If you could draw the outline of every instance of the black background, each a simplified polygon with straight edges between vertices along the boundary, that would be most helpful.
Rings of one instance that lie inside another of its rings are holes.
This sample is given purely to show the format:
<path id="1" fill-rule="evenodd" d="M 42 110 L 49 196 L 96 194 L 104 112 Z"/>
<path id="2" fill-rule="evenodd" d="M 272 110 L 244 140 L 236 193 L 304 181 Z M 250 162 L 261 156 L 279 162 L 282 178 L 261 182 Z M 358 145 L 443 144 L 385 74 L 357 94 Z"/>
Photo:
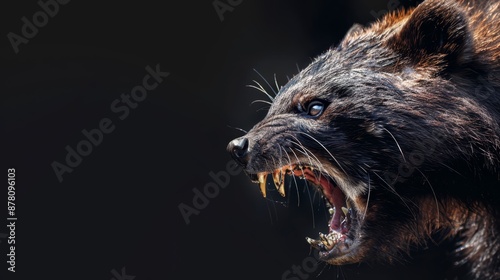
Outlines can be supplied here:
<path id="1" fill-rule="evenodd" d="M 329 1 L 244 1 L 219 17 L 211 1 L 101 1 L 72 1 L 59 7 L 59 12 L 15 53 L 7 37 L 9 31 L 20 35 L 24 16 L 30 19 L 40 8 L 36 1 L 11 1 L 3 4 L 1 31 L 1 90 L 2 167 L 5 178 L 7 168 L 16 168 L 16 273 L 5 273 L 9 279 L 118 279 L 113 272 L 124 273 L 137 280 L 171 279 L 431 279 L 432 274 L 439 279 L 439 263 L 409 264 L 394 267 L 348 266 L 341 269 L 321 264 L 306 275 L 283 275 L 294 266 L 302 267 L 310 252 L 304 237 L 325 229 L 326 225 L 319 200 L 314 196 L 312 210 L 307 191 L 299 194 L 300 204 L 291 193 L 291 203 L 272 202 L 277 196 L 271 192 L 268 200 L 261 197 L 258 187 L 242 173 L 229 177 L 228 186 L 220 191 L 198 215 L 192 215 L 188 226 L 178 208 L 180 204 L 193 205 L 194 188 L 200 190 L 215 180 L 208 174 L 224 172 L 230 159 L 225 149 L 228 142 L 253 126 L 265 113 L 265 104 L 251 102 L 267 96 L 247 86 L 255 80 L 267 87 L 264 78 L 274 84 L 274 74 L 280 85 L 333 44 L 338 43 L 352 23 L 367 24 L 386 10 L 416 3 L 383 0 Z M 115 127 L 71 173 L 65 173 L 59 183 L 51 164 L 55 161 L 65 164 L 66 146 L 74 147 L 85 138 L 81 131 L 95 129 L 103 118 L 111 119 Z M 141 83 L 148 65 L 154 67 L 171 74 L 122 120 L 110 108 L 111 102 Z M 5 256 L 8 252 L 7 238 L 0 243 L 2 273 L 7 271 Z M 3 186 L 0 205 L 6 205 L 7 184 L 5 179 Z M 1 226 L 0 233 L 7 233 L 7 227 Z"/>

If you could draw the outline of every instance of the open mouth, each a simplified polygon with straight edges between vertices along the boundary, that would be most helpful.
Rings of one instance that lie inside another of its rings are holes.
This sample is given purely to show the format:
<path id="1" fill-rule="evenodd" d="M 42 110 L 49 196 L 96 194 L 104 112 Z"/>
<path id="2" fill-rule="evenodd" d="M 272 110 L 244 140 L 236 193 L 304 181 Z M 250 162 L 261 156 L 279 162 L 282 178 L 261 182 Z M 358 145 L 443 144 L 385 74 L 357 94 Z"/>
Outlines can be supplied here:
<path id="1" fill-rule="evenodd" d="M 292 164 L 278 168 L 271 172 L 261 172 L 251 175 L 253 181 L 260 184 L 260 189 L 264 197 L 266 197 L 266 187 L 268 175 L 271 175 L 278 192 L 285 197 L 285 175 L 294 176 L 304 179 L 316 186 L 322 193 L 329 211 L 330 216 L 329 221 L 328 233 L 319 233 L 318 239 L 306 237 L 306 241 L 313 247 L 319 250 L 320 258 L 325 261 L 329 260 L 334 263 L 336 258 L 340 263 L 350 259 L 349 255 L 353 252 L 355 234 L 351 228 L 356 218 L 356 211 L 353 207 L 349 199 L 328 175 L 321 173 L 318 168 L 311 166 L 296 164 Z"/>

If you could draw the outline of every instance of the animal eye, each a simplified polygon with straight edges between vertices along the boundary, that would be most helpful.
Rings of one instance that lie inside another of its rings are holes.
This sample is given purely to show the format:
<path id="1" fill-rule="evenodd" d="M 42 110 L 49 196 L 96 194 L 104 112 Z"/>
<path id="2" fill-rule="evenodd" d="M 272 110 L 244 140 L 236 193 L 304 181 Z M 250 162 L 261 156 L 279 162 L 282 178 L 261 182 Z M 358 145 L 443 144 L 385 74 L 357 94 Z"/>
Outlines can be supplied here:
<path id="1" fill-rule="evenodd" d="M 307 107 L 307 114 L 310 116 L 316 117 L 321 115 L 323 113 L 325 105 L 323 102 L 319 101 L 313 101 L 309 103 Z"/>

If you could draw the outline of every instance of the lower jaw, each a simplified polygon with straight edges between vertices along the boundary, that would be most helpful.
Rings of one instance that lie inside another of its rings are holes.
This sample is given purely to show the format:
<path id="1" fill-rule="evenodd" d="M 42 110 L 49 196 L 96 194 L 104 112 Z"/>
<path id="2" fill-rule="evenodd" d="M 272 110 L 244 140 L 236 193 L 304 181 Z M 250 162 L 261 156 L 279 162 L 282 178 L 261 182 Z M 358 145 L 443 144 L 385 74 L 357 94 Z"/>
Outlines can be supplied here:
<path id="1" fill-rule="evenodd" d="M 356 253 L 357 251 L 351 241 L 347 243 L 343 242 L 338 244 L 332 249 L 327 251 L 321 250 L 319 252 L 319 259 L 330 264 L 335 265 L 343 265 L 355 263 L 359 261 L 356 257 Z M 351 243 L 351 245 L 347 244 Z"/>
<path id="2" fill-rule="evenodd" d="M 311 246 L 319 251 L 319 260 L 335 265 L 341 265 L 355 263 L 360 261 L 360 249 L 364 247 L 361 246 L 359 237 L 357 234 L 359 225 L 357 211 L 348 203 L 347 205 L 349 209 L 342 207 L 342 222 L 340 223 L 340 227 L 334 225 L 338 223 L 339 219 L 335 219 L 336 210 L 329 221 L 329 233 L 327 234 L 319 233 L 318 239 L 313 239 L 306 236 L 306 240 Z"/>
<path id="3" fill-rule="evenodd" d="M 341 244 L 341 245 L 336 247 L 331 250 L 327 251 L 322 250 L 318 250 L 314 253 L 318 261 L 326 265 L 339 266 L 348 266 L 353 265 L 357 266 L 363 263 L 372 263 L 370 259 L 369 262 L 365 257 L 366 247 L 359 244 L 354 244 L 348 248 Z"/>
<path id="4" fill-rule="evenodd" d="M 353 256 L 356 255 L 356 244 L 351 240 L 344 236 L 335 244 L 328 244 L 328 238 L 332 233 L 325 235 L 320 232 L 320 239 L 317 240 L 306 237 L 307 242 L 314 248 L 318 250 L 320 260 L 332 264 L 346 264 L 355 262 Z"/>

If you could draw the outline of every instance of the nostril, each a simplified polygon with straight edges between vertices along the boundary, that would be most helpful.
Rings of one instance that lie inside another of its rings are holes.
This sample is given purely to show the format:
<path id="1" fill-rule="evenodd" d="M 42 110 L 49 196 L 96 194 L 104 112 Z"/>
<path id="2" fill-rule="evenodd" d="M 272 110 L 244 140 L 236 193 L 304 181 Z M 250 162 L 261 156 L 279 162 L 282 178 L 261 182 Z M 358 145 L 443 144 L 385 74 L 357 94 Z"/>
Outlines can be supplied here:
<path id="1" fill-rule="evenodd" d="M 238 157 L 243 157 L 247 154 L 248 148 L 248 140 L 247 138 L 243 138 L 241 139 L 237 139 L 233 141 L 235 141 L 234 150 L 233 148 L 234 154 Z"/>
<path id="2" fill-rule="evenodd" d="M 248 150 L 249 142 L 247 138 L 238 138 L 236 139 L 235 139 L 229 143 L 228 148 L 229 152 L 232 154 L 233 158 L 240 162 L 241 163 L 245 163 L 245 158 L 248 152 Z"/>

